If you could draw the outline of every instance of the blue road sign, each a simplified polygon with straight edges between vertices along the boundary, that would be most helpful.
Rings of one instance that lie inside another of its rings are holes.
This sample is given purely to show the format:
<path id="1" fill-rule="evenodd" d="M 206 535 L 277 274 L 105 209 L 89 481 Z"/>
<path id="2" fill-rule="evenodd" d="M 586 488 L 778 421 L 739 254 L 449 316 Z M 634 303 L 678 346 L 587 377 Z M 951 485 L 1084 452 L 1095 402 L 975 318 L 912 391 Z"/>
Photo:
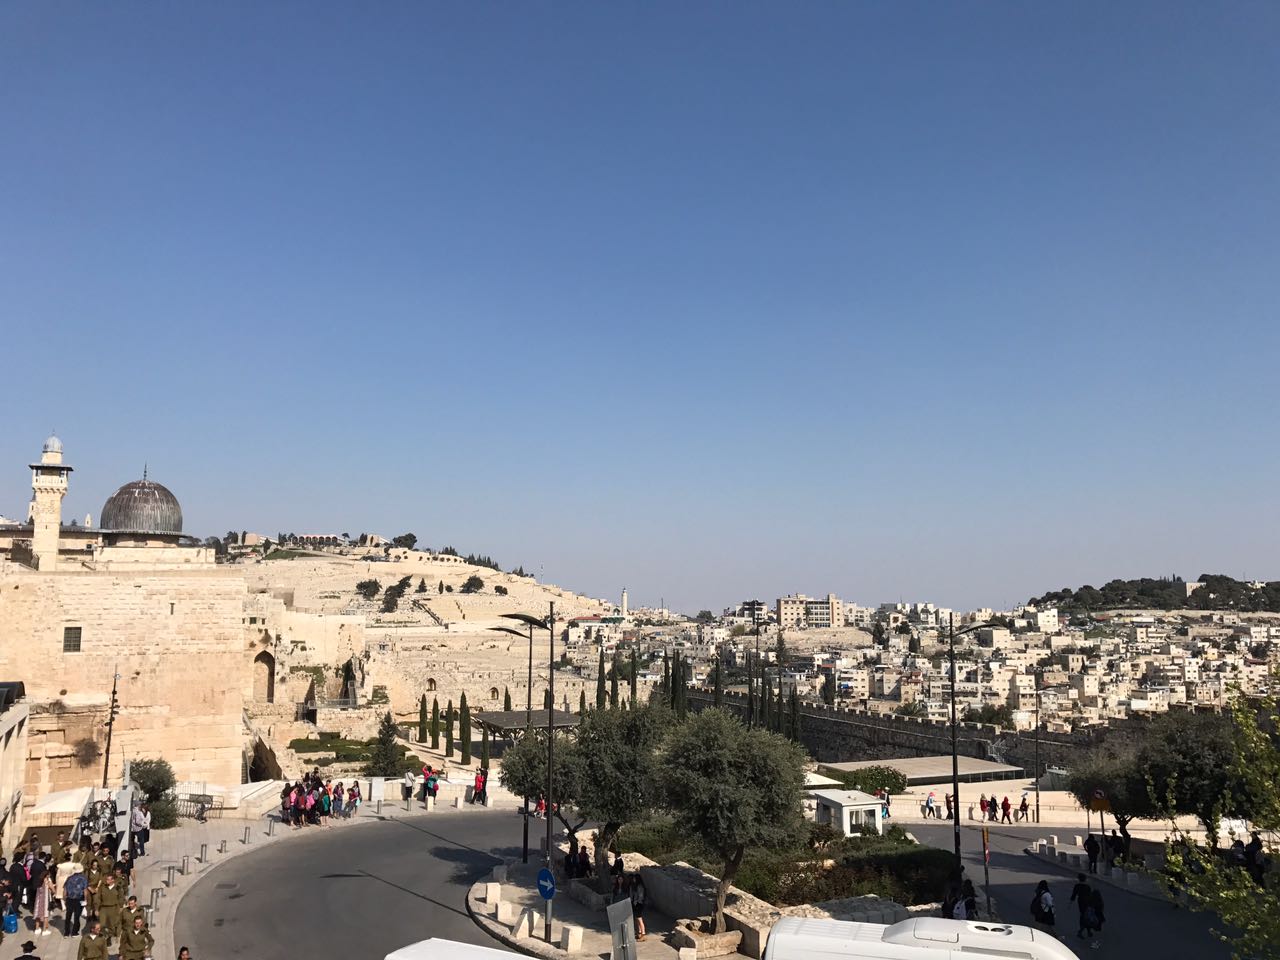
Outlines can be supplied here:
<path id="1" fill-rule="evenodd" d="M 555 878 L 549 869 L 544 867 L 539 872 L 537 878 L 537 885 L 539 893 L 544 900 L 550 900 L 554 897 L 556 890 Z"/>
<path id="2" fill-rule="evenodd" d="M 556 880 L 551 871 L 544 867 L 538 871 L 538 891 L 544 900 L 549 900 L 556 895 Z"/>

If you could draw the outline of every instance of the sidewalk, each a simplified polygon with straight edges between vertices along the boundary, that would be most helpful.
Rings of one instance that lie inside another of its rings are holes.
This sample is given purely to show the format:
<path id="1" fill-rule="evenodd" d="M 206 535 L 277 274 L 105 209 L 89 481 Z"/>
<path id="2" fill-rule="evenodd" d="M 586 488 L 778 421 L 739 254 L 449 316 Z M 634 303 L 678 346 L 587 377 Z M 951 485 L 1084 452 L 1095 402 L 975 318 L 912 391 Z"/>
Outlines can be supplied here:
<path id="1" fill-rule="evenodd" d="M 239 855 L 294 836 L 355 829 L 359 824 L 432 816 L 417 799 L 407 806 L 401 799 L 364 803 L 350 820 L 334 821 L 329 828 L 310 826 L 297 830 L 279 822 L 276 812 L 254 820 L 212 819 L 202 824 L 184 818 L 175 829 L 154 831 L 145 857 L 138 859 L 130 892 L 144 908 L 149 908 L 153 895 L 157 897 L 157 908 L 150 912 L 149 926 L 155 941 L 152 957 L 162 960 L 176 956 L 179 945 L 173 942 L 173 920 L 183 895 L 210 870 Z M 36 944 L 36 953 L 44 960 L 76 960 L 80 937 L 62 937 L 62 911 L 51 911 L 50 926 L 55 932 L 48 936 L 34 937 L 29 911 L 23 911 L 17 934 L 6 934 L 2 950 L 17 957 L 22 943 L 31 938 Z M 202 844 L 207 848 L 207 861 L 200 858 Z M 388 791 L 399 788 L 395 781 L 388 782 Z M 111 957 L 116 957 L 118 943 L 111 946 Z M 169 886 L 170 868 L 173 868 L 173 886 Z M 190 872 L 184 873 L 184 857 Z"/>
<path id="2" fill-rule="evenodd" d="M 1163 887 L 1152 872 L 1143 868 L 1128 869 L 1119 864 L 1113 866 L 1104 859 L 1098 861 L 1098 873 L 1088 874 L 1088 857 L 1082 846 L 1075 842 L 1081 840 L 1081 836 L 1049 835 L 1034 842 L 1024 850 L 1030 857 L 1074 873 L 1086 873 L 1090 882 L 1099 883 L 1125 890 L 1130 893 L 1160 901 L 1169 900 Z"/>

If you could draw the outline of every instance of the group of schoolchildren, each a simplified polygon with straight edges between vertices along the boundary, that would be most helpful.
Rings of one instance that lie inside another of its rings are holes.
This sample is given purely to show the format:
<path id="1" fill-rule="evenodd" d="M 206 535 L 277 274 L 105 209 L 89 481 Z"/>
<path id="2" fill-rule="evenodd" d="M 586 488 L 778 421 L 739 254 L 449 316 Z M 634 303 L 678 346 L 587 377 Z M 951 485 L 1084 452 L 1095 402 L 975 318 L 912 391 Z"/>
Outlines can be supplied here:
<path id="1" fill-rule="evenodd" d="M 54 931 L 51 912 L 62 912 L 61 933 L 66 937 L 82 936 L 77 952 L 78 960 L 107 960 L 109 946 L 117 940 L 119 960 L 142 960 L 150 956 L 154 942 L 142 908 L 130 891 L 135 865 L 127 844 L 121 850 L 118 837 L 110 832 L 99 841 L 84 837 L 77 847 L 62 832 L 47 851 L 35 833 L 15 850 L 12 862 L 0 857 L 0 905 L 4 933 L 16 934 L 23 909 L 31 914 L 33 937 L 50 936 Z M 33 955 L 34 942 L 23 944 L 24 955 Z"/>
<path id="2" fill-rule="evenodd" d="M 296 830 L 308 825 L 329 826 L 332 819 L 347 819 L 357 812 L 363 800 L 359 780 L 353 781 L 348 788 L 340 781 L 336 783 L 322 779 L 317 770 L 294 783 L 285 785 L 281 792 L 281 818 Z"/>

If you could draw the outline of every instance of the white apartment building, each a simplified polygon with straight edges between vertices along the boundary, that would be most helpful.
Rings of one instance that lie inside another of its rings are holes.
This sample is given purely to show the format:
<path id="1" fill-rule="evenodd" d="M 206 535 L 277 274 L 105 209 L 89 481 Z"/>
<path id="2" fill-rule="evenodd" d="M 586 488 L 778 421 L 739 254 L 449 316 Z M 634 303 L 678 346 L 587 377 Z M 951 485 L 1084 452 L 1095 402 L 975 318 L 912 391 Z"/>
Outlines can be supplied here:
<path id="1" fill-rule="evenodd" d="M 776 612 L 778 624 L 782 627 L 807 628 L 823 628 L 842 627 L 845 622 L 845 609 L 843 604 L 834 594 L 830 594 L 824 599 L 817 599 L 798 594 L 776 599 Z"/>
<path id="2" fill-rule="evenodd" d="M 846 603 L 844 610 L 844 625 L 866 629 L 870 629 L 874 621 L 875 608 L 865 606 L 861 606 L 856 603 Z"/>

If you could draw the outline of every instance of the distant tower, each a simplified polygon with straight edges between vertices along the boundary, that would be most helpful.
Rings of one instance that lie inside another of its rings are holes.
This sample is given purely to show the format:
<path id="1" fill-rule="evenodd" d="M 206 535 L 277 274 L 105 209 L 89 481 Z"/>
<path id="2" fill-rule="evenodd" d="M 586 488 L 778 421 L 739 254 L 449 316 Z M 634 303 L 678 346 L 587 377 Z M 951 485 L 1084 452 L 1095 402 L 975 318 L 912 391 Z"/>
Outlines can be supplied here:
<path id="1" fill-rule="evenodd" d="M 63 444 L 57 437 L 51 435 L 44 443 L 40 462 L 28 465 L 33 469 L 31 519 L 33 527 L 32 550 L 36 567 L 49 572 L 57 567 L 61 522 L 61 505 L 68 488 L 68 476 L 73 468 L 63 464 Z"/>
<path id="2" fill-rule="evenodd" d="M 625 586 L 622 591 L 621 600 L 621 616 L 625 619 L 628 615 L 628 595 Z"/>

